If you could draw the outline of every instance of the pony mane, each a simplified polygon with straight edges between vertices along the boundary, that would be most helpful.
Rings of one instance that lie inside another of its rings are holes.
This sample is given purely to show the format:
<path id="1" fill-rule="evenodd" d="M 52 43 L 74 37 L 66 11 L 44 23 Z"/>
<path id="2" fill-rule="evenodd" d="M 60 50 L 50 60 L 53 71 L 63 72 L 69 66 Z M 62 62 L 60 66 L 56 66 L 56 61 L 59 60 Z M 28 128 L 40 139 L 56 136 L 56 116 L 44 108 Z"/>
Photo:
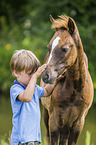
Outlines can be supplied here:
<path id="1" fill-rule="evenodd" d="M 68 29 L 68 23 L 69 17 L 65 15 L 60 15 L 62 16 L 58 16 L 59 18 L 55 20 L 52 24 L 52 29 L 59 29 L 63 27 L 67 29 Z"/>

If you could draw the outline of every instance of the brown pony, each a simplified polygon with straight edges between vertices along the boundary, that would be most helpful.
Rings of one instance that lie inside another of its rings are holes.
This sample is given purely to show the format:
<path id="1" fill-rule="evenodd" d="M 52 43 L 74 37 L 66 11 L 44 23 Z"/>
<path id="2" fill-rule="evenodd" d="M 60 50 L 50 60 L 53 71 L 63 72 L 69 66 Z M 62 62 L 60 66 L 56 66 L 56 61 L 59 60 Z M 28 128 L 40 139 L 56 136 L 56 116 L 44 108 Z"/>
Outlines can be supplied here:
<path id="1" fill-rule="evenodd" d="M 47 130 L 47 134 L 48 144 L 51 145 L 76 145 L 77 141 L 78 138 L 83 128 L 85 118 L 92 103 L 93 97 L 93 86 L 91 78 L 88 69 L 88 64 L 87 57 L 84 52 L 82 44 L 77 27 L 74 21 L 71 17 L 61 15 L 56 21 L 51 15 L 50 18 L 52 22 L 52 26 L 56 31 L 56 32 L 51 40 L 47 46 L 49 51 L 46 58 L 46 62 L 48 66 L 42 75 L 42 79 L 41 86 L 43 82 L 47 84 L 47 83 L 51 84 L 55 81 L 57 82 L 55 87 L 50 97 L 42 98 L 42 103 L 44 107 L 44 120 Z"/>

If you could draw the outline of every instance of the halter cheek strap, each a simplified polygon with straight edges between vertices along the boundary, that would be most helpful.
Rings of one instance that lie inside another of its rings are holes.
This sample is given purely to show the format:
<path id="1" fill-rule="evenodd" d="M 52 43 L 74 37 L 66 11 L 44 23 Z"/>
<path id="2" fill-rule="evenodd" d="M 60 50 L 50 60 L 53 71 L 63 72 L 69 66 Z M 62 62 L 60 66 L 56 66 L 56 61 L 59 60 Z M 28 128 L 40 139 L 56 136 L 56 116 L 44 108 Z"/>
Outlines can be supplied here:
<path id="1" fill-rule="evenodd" d="M 65 77 L 66 73 L 65 69 L 64 72 L 58 76 L 56 80 L 57 82 L 61 80 Z"/>

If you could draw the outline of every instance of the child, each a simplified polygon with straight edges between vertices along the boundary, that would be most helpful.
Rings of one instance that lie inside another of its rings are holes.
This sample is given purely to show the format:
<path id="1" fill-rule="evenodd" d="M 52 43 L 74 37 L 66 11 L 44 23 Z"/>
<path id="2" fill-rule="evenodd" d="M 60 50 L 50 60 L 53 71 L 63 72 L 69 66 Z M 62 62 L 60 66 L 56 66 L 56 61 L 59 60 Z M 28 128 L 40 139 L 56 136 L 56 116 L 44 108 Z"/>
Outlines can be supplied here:
<path id="1" fill-rule="evenodd" d="M 10 63 L 10 67 L 12 71 L 12 73 L 16 78 L 13 85 L 10 90 L 11 104 L 12 105 L 13 117 L 12 121 L 13 125 L 11 137 L 11 145 L 38 145 L 41 141 L 40 122 L 40 116 L 39 99 L 43 96 L 48 96 L 50 95 L 55 84 L 50 86 L 49 84 L 45 86 L 45 88 L 36 85 L 37 79 L 42 73 L 45 69 L 46 68 L 46 64 L 45 64 L 40 67 L 40 63 L 36 56 L 30 51 L 22 49 L 15 52 L 12 57 Z"/>

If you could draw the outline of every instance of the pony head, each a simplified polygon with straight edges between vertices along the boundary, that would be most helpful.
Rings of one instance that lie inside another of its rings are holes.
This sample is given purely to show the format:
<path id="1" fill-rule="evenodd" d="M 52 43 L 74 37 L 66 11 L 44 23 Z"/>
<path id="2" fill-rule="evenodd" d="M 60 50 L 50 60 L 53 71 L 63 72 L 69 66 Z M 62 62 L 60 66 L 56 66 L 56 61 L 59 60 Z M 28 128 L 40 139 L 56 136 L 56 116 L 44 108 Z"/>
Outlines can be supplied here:
<path id="1" fill-rule="evenodd" d="M 76 33 L 77 29 L 76 25 L 73 19 L 64 15 L 65 16 L 59 16 L 59 19 L 56 20 L 51 16 L 50 15 L 50 19 L 52 23 L 52 28 L 56 30 L 55 34 L 54 35 L 51 40 L 47 46 L 47 47 L 49 51 L 49 56 L 48 56 L 46 61 L 47 65 L 47 67 L 43 74 L 42 75 L 42 79 L 45 83 L 49 83 L 51 84 L 55 81 L 57 77 L 63 73 L 64 74 L 75 62 L 77 57 L 76 38 L 78 38 L 78 33 Z"/>

